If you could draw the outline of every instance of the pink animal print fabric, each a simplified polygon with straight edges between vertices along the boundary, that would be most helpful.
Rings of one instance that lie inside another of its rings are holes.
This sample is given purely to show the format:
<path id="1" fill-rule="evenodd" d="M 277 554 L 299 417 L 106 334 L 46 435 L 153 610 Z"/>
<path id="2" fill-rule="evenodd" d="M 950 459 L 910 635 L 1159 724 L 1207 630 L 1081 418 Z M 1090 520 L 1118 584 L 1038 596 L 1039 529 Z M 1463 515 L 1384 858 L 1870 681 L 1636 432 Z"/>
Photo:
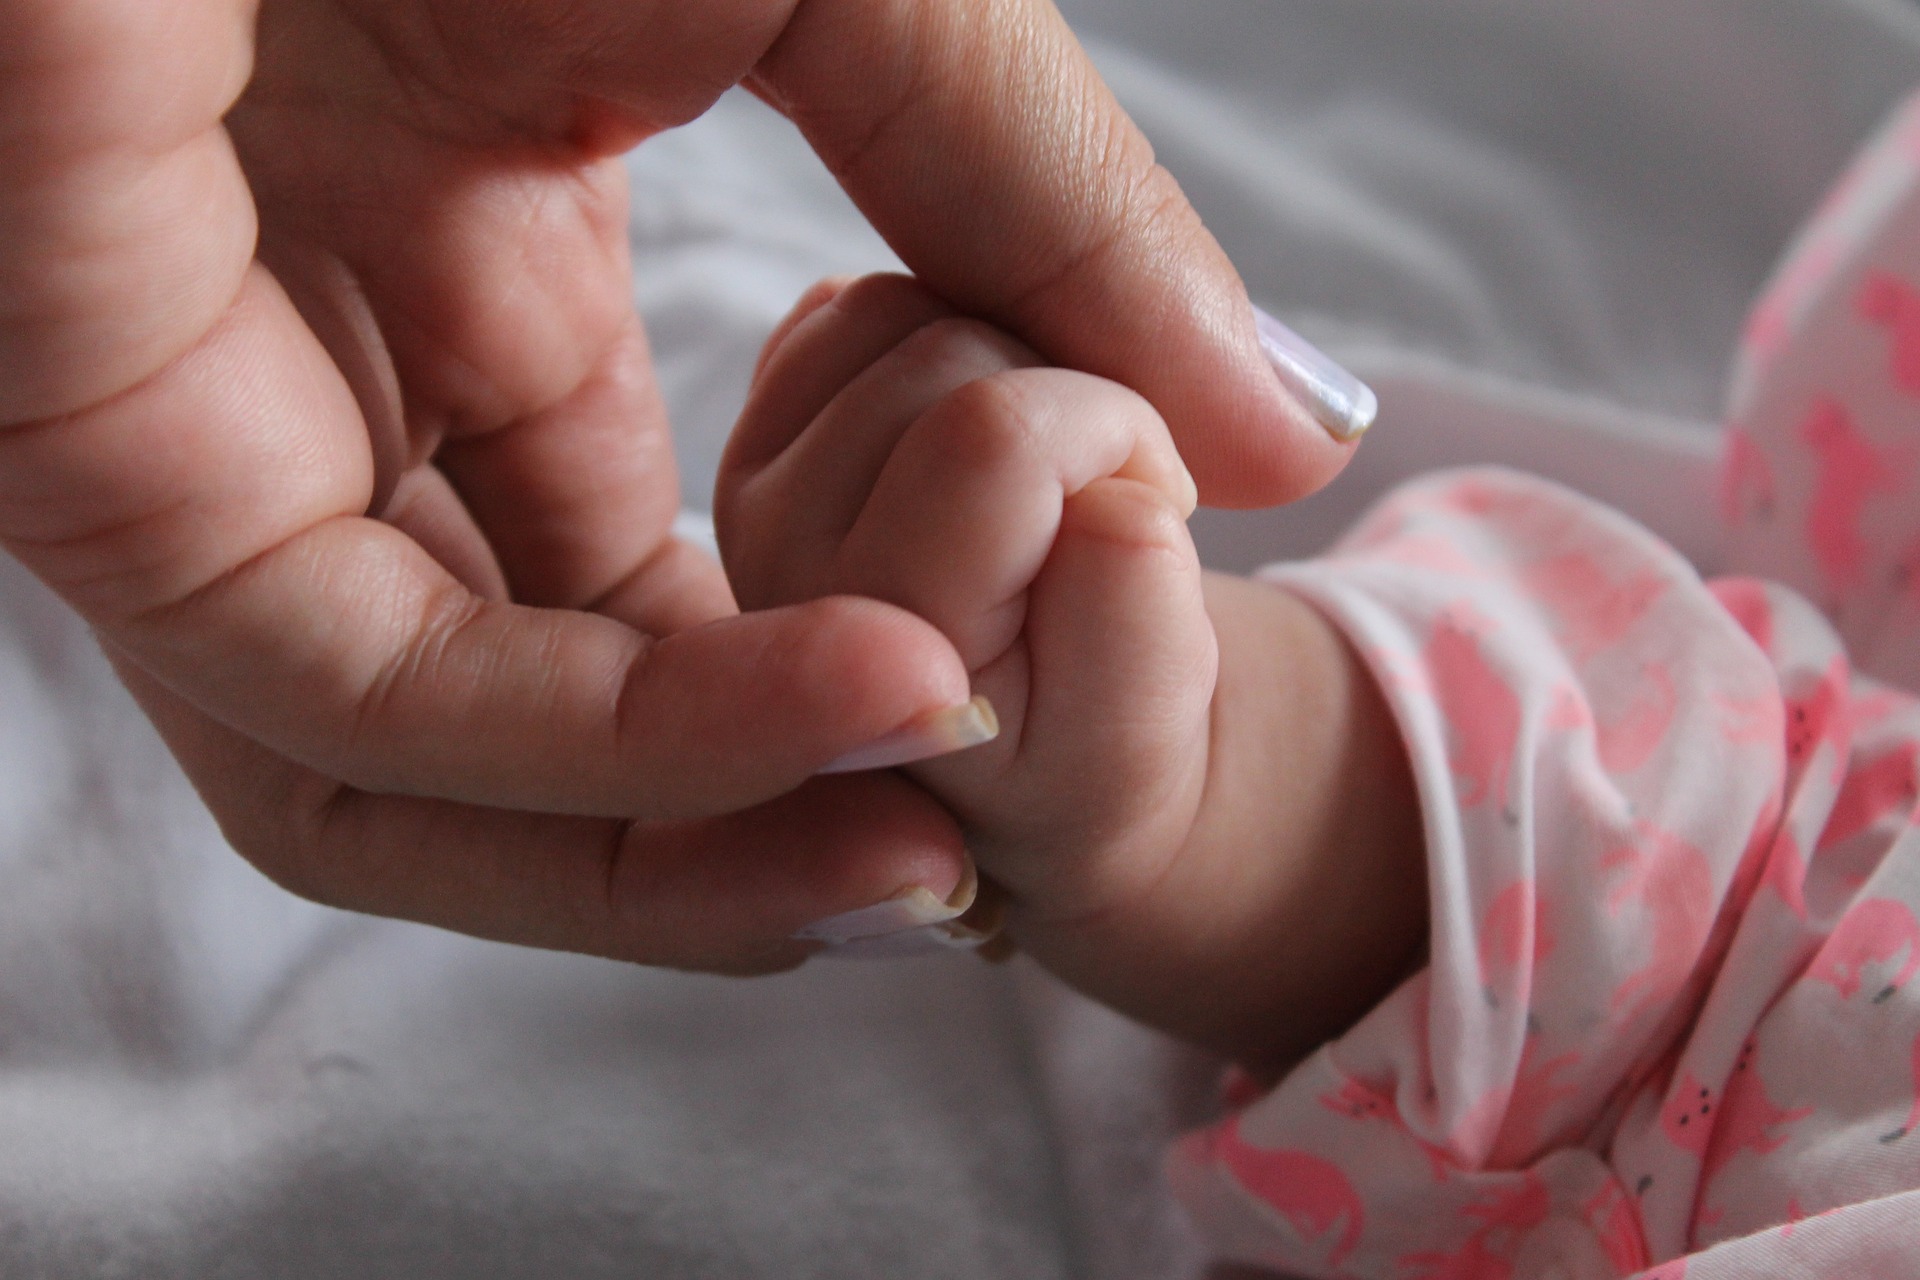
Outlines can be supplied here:
<path id="1" fill-rule="evenodd" d="M 1357 1025 L 1219 1125 L 1188 1137 L 1169 1159 L 1176 1188 L 1223 1255 L 1298 1276 L 1404 1280 L 1764 1280 L 1920 1278 L 1920 697 L 1920 597 L 1920 108 L 1907 107 L 1870 147 L 1810 225 L 1754 311 L 1734 381 L 1721 489 L 1734 576 L 1704 582 L 1675 551 L 1619 514 L 1545 481 L 1486 468 L 1432 476 L 1392 494 L 1325 560 L 1267 571 L 1340 624 L 1385 687 L 1411 754 L 1423 804 L 1432 904 L 1430 962 Z"/>

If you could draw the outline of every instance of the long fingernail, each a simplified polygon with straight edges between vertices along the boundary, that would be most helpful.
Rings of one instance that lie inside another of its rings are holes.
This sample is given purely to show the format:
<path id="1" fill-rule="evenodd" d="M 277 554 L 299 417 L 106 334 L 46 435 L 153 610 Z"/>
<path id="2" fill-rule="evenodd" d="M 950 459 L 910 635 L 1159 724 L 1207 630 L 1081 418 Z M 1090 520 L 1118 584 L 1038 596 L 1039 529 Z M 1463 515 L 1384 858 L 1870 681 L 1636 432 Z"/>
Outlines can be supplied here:
<path id="1" fill-rule="evenodd" d="M 793 935 L 796 940 L 826 943 L 836 949 L 947 924 L 957 919 L 973 905 L 980 887 L 977 869 L 969 857 L 953 890 L 944 899 L 925 886 L 913 886 L 884 901 L 820 920 L 800 929 Z"/>
<path id="2" fill-rule="evenodd" d="M 822 775 L 885 768 L 914 762 L 983 744 L 998 736 L 999 722 L 990 701 L 983 696 L 974 696 L 968 703 L 932 712 L 838 758 L 818 770 Z"/>
<path id="3" fill-rule="evenodd" d="M 1358 438 L 1373 422 L 1379 409 L 1376 394 L 1364 383 L 1278 319 L 1255 307 L 1256 326 L 1261 348 L 1283 385 L 1300 400 L 1331 436 L 1342 443 Z"/>
<path id="4" fill-rule="evenodd" d="M 796 940 L 828 944 L 822 954 L 836 958 L 890 958 L 981 946 L 999 933 L 1004 910 L 1001 896 L 984 897 L 977 871 L 969 858 L 954 890 L 944 900 L 925 887 L 915 886 L 886 901 L 814 922 L 794 934 Z"/>

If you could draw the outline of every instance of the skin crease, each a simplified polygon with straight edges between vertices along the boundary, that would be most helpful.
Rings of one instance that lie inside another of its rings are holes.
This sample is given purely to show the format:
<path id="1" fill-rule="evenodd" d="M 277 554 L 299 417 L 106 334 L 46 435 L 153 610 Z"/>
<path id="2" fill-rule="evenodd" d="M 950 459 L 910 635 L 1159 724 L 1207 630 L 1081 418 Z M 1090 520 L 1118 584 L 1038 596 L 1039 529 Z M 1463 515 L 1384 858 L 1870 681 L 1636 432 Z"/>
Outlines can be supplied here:
<path id="1" fill-rule="evenodd" d="M 962 873 L 961 833 L 946 813 L 900 776 L 807 782 L 819 765 L 969 691 L 964 665 L 940 632 L 899 607 L 840 597 L 739 617 L 719 569 L 668 534 L 679 498 L 669 435 L 629 284 L 621 149 L 695 116 L 739 81 L 787 113 L 902 257 L 947 301 L 1016 333 L 1047 360 L 1115 378 L 1166 417 L 1210 501 L 1287 501 L 1321 486 L 1347 459 L 1280 390 L 1259 358 L 1243 287 L 1044 0 L 404 0 L 0 0 L 0 542 L 86 617 L 238 849 L 279 882 L 320 900 L 494 937 L 659 963 L 741 970 L 794 964 L 806 949 L 780 941 L 800 925 L 922 885 L 944 895 Z"/>
<path id="2" fill-rule="evenodd" d="M 1044 366 L 1030 347 L 955 313 L 911 279 L 884 276 L 817 286 L 774 334 L 721 469 L 715 513 L 725 559 L 744 604 L 773 608 L 837 591 L 856 591 L 909 608 L 942 629 L 1000 714 L 996 741 L 905 770 L 954 810 L 981 870 L 1005 896 L 1011 937 L 1055 974 L 1120 1011 L 1264 1071 L 1277 1070 L 1351 1024 L 1418 965 L 1427 927 L 1420 812 L 1405 751 L 1377 684 L 1332 625 L 1299 598 L 1264 584 L 1202 572 L 1183 521 L 1194 500 L 1162 422 L 1147 403 L 1109 382 Z"/>

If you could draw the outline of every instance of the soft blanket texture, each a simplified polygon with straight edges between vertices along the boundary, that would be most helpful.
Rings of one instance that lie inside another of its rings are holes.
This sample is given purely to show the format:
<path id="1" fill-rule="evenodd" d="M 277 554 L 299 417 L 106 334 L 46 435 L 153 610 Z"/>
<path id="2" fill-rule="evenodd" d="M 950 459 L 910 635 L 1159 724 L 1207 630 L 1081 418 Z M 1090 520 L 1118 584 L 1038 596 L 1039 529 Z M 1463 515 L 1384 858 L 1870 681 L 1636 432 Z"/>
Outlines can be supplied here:
<path id="1" fill-rule="evenodd" d="M 1212 1066 L 1068 995 L 1020 965 L 990 969 L 963 955 L 885 965 L 825 964 L 755 983 L 666 974 L 497 946 L 295 902 L 235 859 L 72 618 L 11 562 L 0 563 L 0 1276 L 613 1276 L 1188 1277 L 1202 1265 L 1156 1173 L 1161 1142 L 1207 1106 Z M 1501 460 L 1538 470 L 1629 509 L 1708 567 L 1719 553 L 1706 511 L 1714 423 L 1741 314 L 1795 226 L 1887 106 L 1920 80 L 1920 10 L 1902 0 L 1185 0 L 1073 0 L 1067 12 L 1263 302 L 1374 381 L 1384 413 L 1350 474 L 1325 495 L 1284 513 L 1202 514 L 1195 524 L 1214 563 L 1235 567 L 1314 550 L 1389 482 L 1442 462 Z M 690 504 L 700 506 L 759 340 L 800 289 L 820 274 L 887 267 L 893 261 L 777 117 L 737 94 L 693 127 L 650 143 L 633 158 L 636 284 L 680 430 Z"/>

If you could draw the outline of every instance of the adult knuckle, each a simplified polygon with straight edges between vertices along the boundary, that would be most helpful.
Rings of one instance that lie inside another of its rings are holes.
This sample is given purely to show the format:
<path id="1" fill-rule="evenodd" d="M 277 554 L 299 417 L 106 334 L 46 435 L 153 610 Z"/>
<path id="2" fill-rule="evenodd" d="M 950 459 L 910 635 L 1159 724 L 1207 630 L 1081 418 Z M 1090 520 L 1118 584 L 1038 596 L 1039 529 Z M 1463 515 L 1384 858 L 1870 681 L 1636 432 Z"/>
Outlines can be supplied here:
<path id="1" fill-rule="evenodd" d="M 350 699 L 345 719 L 332 750 L 326 771 L 343 781 L 369 791 L 382 792 L 397 789 L 403 781 L 393 748 L 405 742 L 417 727 L 412 722 L 422 689 L 441 687 L 463 639 L 480 620 L 488 603 L 452 583 L 431 593 L 420 604 L 415 623 L 404 640 L 393 647 L 368 681 Z"/>

